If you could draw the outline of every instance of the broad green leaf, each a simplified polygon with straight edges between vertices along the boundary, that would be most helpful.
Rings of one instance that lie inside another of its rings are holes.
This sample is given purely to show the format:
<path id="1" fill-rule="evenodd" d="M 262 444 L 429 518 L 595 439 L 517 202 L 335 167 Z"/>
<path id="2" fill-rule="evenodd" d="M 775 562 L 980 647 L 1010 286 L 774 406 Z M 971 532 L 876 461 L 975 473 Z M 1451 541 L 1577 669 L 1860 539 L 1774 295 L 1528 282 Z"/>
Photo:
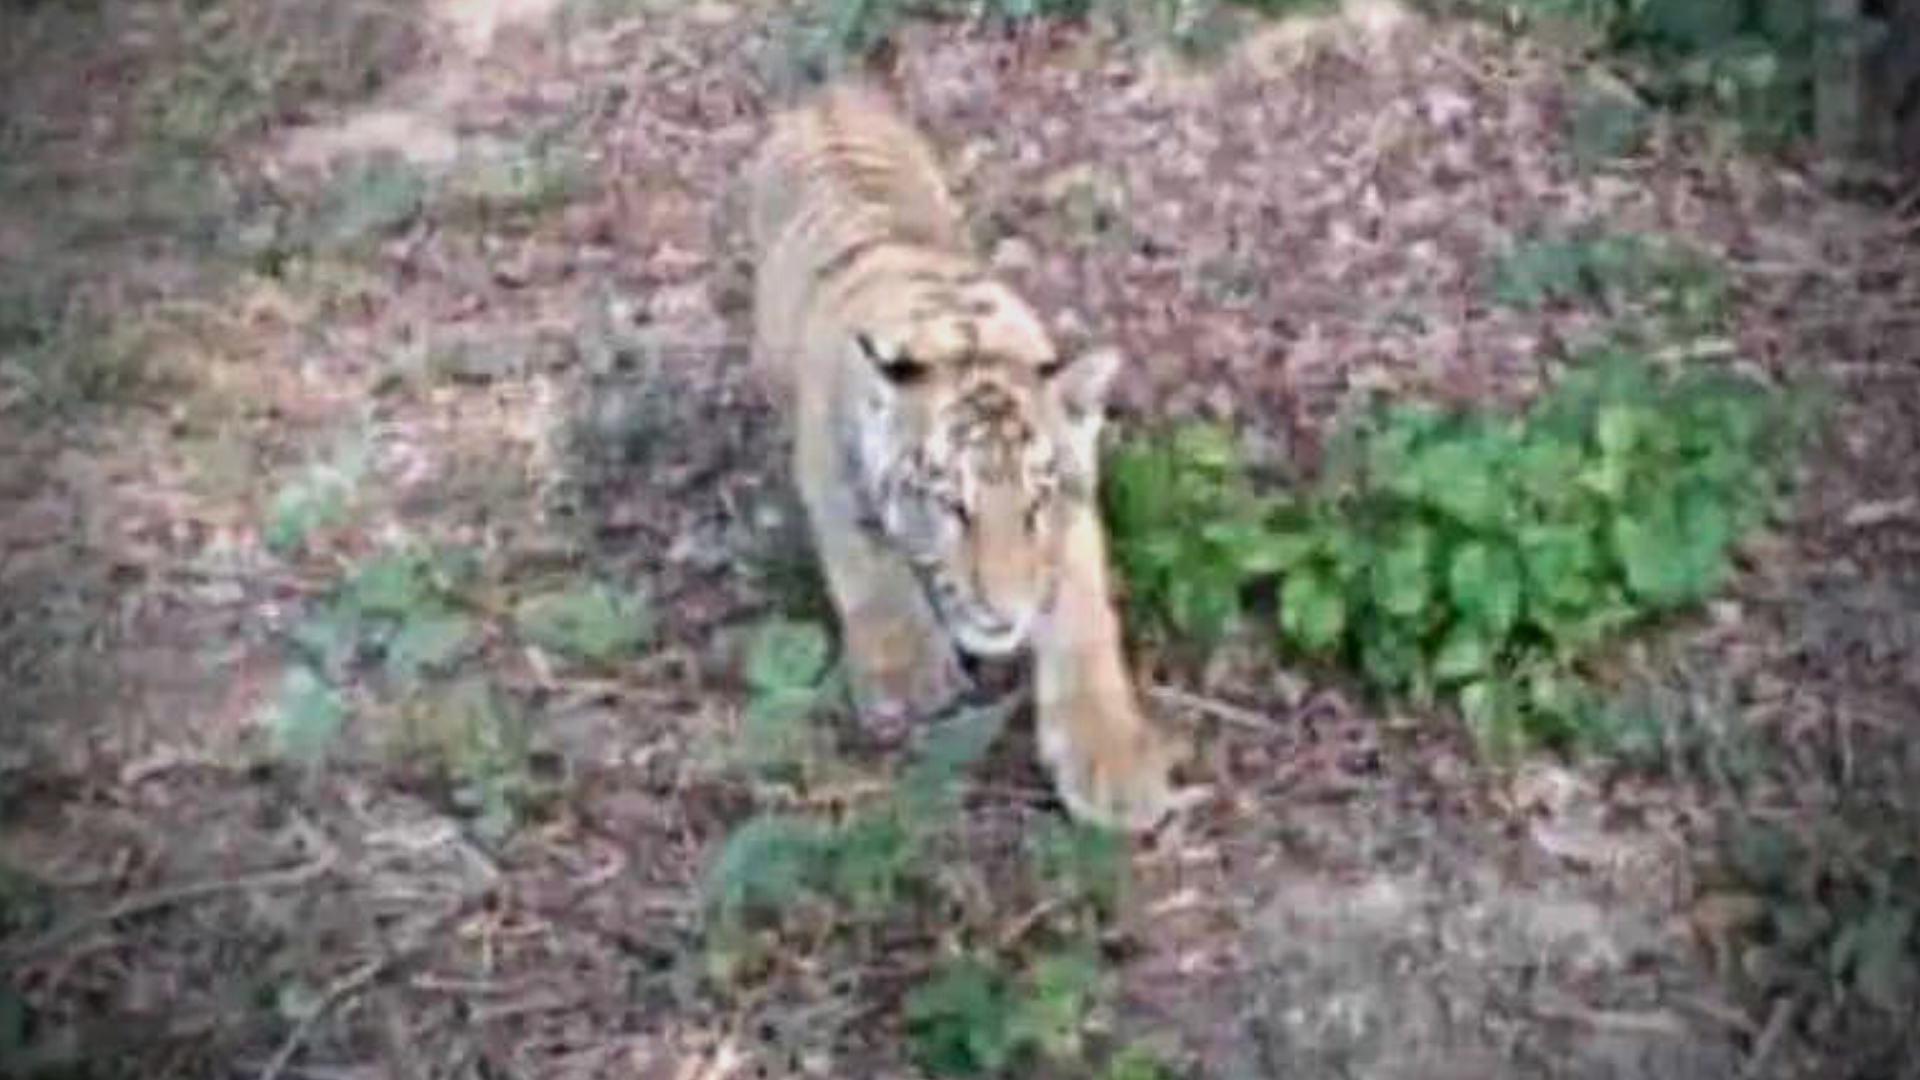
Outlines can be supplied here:
<path id="1" fill-rule="evenodd" d="M 1173 435 L 1172 449 L 1175 459 L 1185 466 L 1213 473 L 1225 473 L 1235 467 L 1239 457 L 1237 443 L 1231 430 L 1218 424 L 1195 423 L 1181 426 Z"/>
<path id="2" fill-rule="evenodd" d="M 1128 545 L 1129 555 L 1145 570 L 1152 572 L 1175 572 L 1186 559 L 1188 544 L 1185 537 L 1172 533 L 1153 533 L 1140 536 Z"/>
<path id="3" fill-rule="evenodd" d="M 1540 505 L 1552 509 L 1564 508 L 1577 494 L 1574 484 L 1582 469 L 1581 449 L 1573 443 L 1546 435 L 1535 435 L 1524 443 L 1515 456 L 1513 466 L 1515 479 L 1521 490 Z"/>
<path id="4" fill-rule="evenodd" d="M 1691 518 L 1670 504 L 1654 505 L 1638 516 L 1621 516 L 1613 521 L 1611 535 L 1615 557 L 1620 561 L 1628 585 L 1639 598 L 1658 606 L 1674 605 L 1702 596 L 1709 583 L 1704 579 L 1706 568 L 1697 564 L 1706 554 L 1703 550 L 1714 538 L 1690 536 L 1688 526 Z M 1711 524 L 1718 519 L 1702 518 Z"/>
<path id="5" fill-rule="evenodd" d="M 262 538 L 269 549 L 279 554 L 288 554 L 299 550 L 313 533 L 337 525 L 345 518 L 350 490 L 348 485 L 332 477 L 317 475 L 301 479 L 277 491 L 269 507 Z"/>
<path id="6" fill-rule="evenodd" d="M 545 593 L 523 599 L 515 608 L 514 619 L 521 634 L 541 647 L 602 662 L 637 648 L 647 640 L 653 624 L 643 598 L 617 595 L 604 585 L 595 584 L 578 588 Z"/>
<path id="7" fill-rule="evenodd" d="M 1335 584 L 1321 572 L 1309 567 L 1288 574 L 1280 590 L 1280 617 L 1282 628 L 1290 640 L 1311 651 L 1324 652 L 1338 644 L 1347 624 L 1346 602 Z"/>
<path id="8" fill-rule="evenodd" d="M 409 222 L 421 210 L 427 191 L 426 179 L 413 164 L 397 154 L 380 154 L 367 158 L 340 176 L 323 198 L 313 218 L 315 238 L 327 246 L 351 246 L 393 230 Z"/>
<path id="9" fill-rule="evenodd" d="M 735 919 L 751 909 L 764 907 L 774 909 L 791 902 L 816 883 L 828 835 L 819 824 L 808 819 L 785 815 L 765 815 L 753 818 L 732 831 L 711 866 L 706 879 L 706 895 L 723 919 Z"/>
<path id="10" fill-rule="evenodd" d="M 1410 619 L 1424 613 L 1434 586 L 1433 532 L 1424 525 L 1412 524 L 1401 528 L 1382 548 L 1373 575 L 1374 599 L 1387 614 Z"/>
<path id="11" fill-rule="evenodd" d="M 268 706 L 265 724 L 276 752 L 279 756 L 310 762 L 324 756 L 338 736 L 346 715 L 346 707 L 338 694 L 310 669 L 302 665 L 287 668 L 275 697 Z"/>
<path id="12" fill-rule="evenodd" d="M 1836 950 L 1846 958 L 1838 966 L 1851 972 L 1853 989 L 1872 1005 L 1890 1014 L 1901 1014 L 1911 1009 L 1916 989 L 1920 989 L 1920 971 L 1916 971 L 1917 950 L 1914 936 L 1915 910 L 1905 906 L 1881 906 L 1847 930 L 1836 943 Z"/>
<path id="13" fill-rule="evenodd" d="M 408 616 L 387 644 L 387 667 L 397 677 L 410 680 L 421 671 L 442 668 L 458 660 L 473 645 L 473 626 L 470 619 L 456 613 L 441 611 L 423 611 Z"/>
<path id="14" fill-rule="evenodd" d="M 1499 447 L 1489 439 L 1476 438 L 1437 444 L 1423 451 L 1416 469 L 1420 496 L 1430 505 L 1470 528 L 1491 529 L 1503 524 L 1507 509 L 1507 492 L 1499 473 Z"/>
<path id="15" fill-rule="evenodd" d="M 1633 405 L 1616 404 L 1603 407 L 1599 412 L 1596 421 L 1596 437 L 1602 454 L 1611 458 L 1625 458 L 1632 454 L 1641 442 L 1644 432 L 1657 421 L 1644 409 Z"/>
<path id="16" fill-rule="evenodd" d="M 1642 5 L 1636 9 L 1635 26 L 1640 33 L 1680 54 L 1711 54 L 1732 43 L 1740 32 L 1746 5 L 1721 2 L 1717 0 L 1664 0 Z"/>
<path id="17" fill-rule="evenodd" d="M 1279 572 L 1295 564 L 1316 549 L 1315 539 L 1307 532 L 1277 529 L 1258 519 L 1239 517 L 1203 525 L 1199 531 L 1202 538 L 1241 577 L 1265 576 Z"/>
<path id="18" fill-rule="evenodd" d="M 1511 763 L 1525 749 L 1525 728 L 1512 688 L 1497 679 L 1484 679 L 1467 684 L 1460 689 L 1458 700 L 1463 719 L 1480 753 L 1488 760 L 1495 763 Z"/>
<path id="19" fill-rule="evenodd" d="M 1307 531 L 1280 532 L 1266 532 L 1257 543 L 1240 550 L 1237 561 L 1237 570 L 1245 577 L 1262 577 L 1284 572 L 1293 568 L 1322 549 L 1320 538 Z"/>
<path id="20" fill-rule="evenodd" d="M 407 616 L 428 603 L 432 595 L 424 561 L 419 555 L 409 551 L 389 551 L 376 556 L 360 565 L 348 582 L 345 600 L 353 610 L 363 615 Z"/>
<path id="21" fill-rule="evenodd" d="M 1471 540 L 1456 549 L 1448 570 L 1449 597 L 1455 610 L 1496 637 L 1505 635 L 1519 618 L 1522 594 L 1522 571 L 1519 561 L 1506 546 Z"/>
<path id="22" fill-rule="evenodd" d="M 1457 624 L 1445 638 L 1434 659 L 1434 673 L 1441 681 L 1454 682 L 1480 675 L 1488 671 L 1492 664 L 1494 650 L 1481 628 L 1472 624 Z"/>
<path id="23" fill-rule="evenodd" d="M 1323 525 L 1321 548 L 1331 556 L 1333 580 L 1344 588 L 1351 589 L 1364 585 L 1372 575 L 1378 552 L 1357 527 L 1343 524 Z"/>
<path id="24" fill-rule="evenodd" d="M 1493 300 L 1503 305 L 1523 309 L 1535 308 L 1548 301 L 1572 296 L 1580 286 L 1584 263 L 1580 249 L 1573 243 L 1549 240 L 1528 240 L 1516 245 L 1502 260 L 1496 270 L 1492 291 Z"/>
<path id="25" fill-rule="evenodd" d="M 1589 91 L 1576 101 L 1571 121 L 1570 142 L 1578 162 L 1589 166 L 1617 157 L 1633 148 L 1643 138 L 1648 110 L 1628 94 Z"/>
<path id="26" fill-rule="evenodd" d="M 1722 585 L 1727 574 L 1729 553 L 1734 537 L 1733 517 L 1730 508 L 1712 489 L 1703 485 L 1683 490 L 1680 497 L 1679 518 L 1692 598 L 1699 599 L 1708 596 Z"/>
<path id="27" fill-rule="evenodd" d="M 291 642 L 316 666 L 324 673 L 338 675 L 351 658 L 356 644 L 359 627 L 356 619 L 332 606 L 322 606 L 305 614 L 289 631 Z"/>
<path id="28" fill-rule="evenodd" d="M 1528 591 L 1551 604 L 1577 608 L 1590 602 L 1594 595 L 1594 577 L 1598 569 L 1594 549 L 1587 532 L 1578 526 L 1540 525 L 1524 528 L 1520 535 L 1522 558 L 1528 576 Z"/>
<path id="29" fill-rule="evenodd" d="M 1369 620 L 1360 633 L 1360 655 L 1362 667 L 1368 678 L 1378 686 L 1392 690 L 1405 689 L 1420 673 L 1423 659 L 1418 643 L 1395 623 Z"/>
<path id="30" fill-rule="evenodd" d="M 1612 701 L 1590 713 L 1590 722 L 1578 732 L 1583 748 L 1592 753 L 1613 756 L 1631 764 L 1651 765 L 1659 761 L 1664 747 L 1665 724 L 1660 714 L 1643 703 L 1627 701 Z"/>
<path id="31" fill-rule="evenodd" d="M 1168 587 L 1169 614 L 1176 629 L 1205 641 L 1216 640 L 1225 634 L 1239 613 L 1239 580 L 1230 564 L 1193 562 L 1177 569 Z"/>
<path id="32" fill-rule="evenodd" d="M 748 684 L 757 691 L 776 691 L 815 686 L 825 674 L 831 657 L 831 644 L 827 631 L 818 623 L 773 619 L 760 624 L 748 648 L 745 673 Z"/>
<path id="33" fill-rule="evenodd" d="M 1123 542 L 1135 541 L 1163 522 L 1157 519 L 1176 504 L 1177 492 L 1170 464 L 1165 455 L 1148 438 L 1120 445 L 1109 454 L 1103 464 L 1101 490 L 1103 503 L 1115 534 Z"/>
<path id="34" fill-rule="evenodd" d="M 1612 502 L 1619 502 L 1625 498 L 1632 476 L 1632 460 L 1624 456 L 1602 456 L 1592 461 L 1579 473 L 1578 480 L 1582 487 Z"/>
<path id="35" fill-rule="evenodd" d="M 819 689 L 812 687 L 780 687 L 757 692 L 748 700 L 741 717 L 745 738 L 739 748 L 743 762 L 762 768 L 781 767 L 801 764 L 814 752 L 816 733 L 810 721 L 821 700 Z"/>

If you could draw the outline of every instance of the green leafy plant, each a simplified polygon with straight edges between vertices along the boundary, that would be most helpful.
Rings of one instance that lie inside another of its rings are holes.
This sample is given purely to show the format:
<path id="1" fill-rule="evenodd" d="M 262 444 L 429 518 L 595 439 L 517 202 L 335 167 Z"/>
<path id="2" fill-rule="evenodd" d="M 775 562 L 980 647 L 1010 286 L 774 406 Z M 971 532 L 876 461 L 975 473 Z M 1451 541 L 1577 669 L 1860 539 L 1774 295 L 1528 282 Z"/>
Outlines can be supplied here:
<path id="1" fill-rule="evenodd" d="M 460 162 L 446 181 L 444 196 L 449 212 L 484 224 L 537 214 L 567 203 L 585 185 L 587 173 L 580 157 L 549 135 L 516 147 L 469 155 Z"/>
<path id="2" fill-rule="evenodd" d="M 1064 821 L 1049 821 L 1026 836 L 1027 851 L 1034 878 L 1045 885 L 1049 894 L 1069 903 L 1082 904 L 1103 915 L 1113 913 L 1122 901 L 1129 884 L 1127 853 L 1124 837 L 1112 831 Z"/>
<path id="3" fill-rule="evenodd" d="M 307 666 L 294 665 L 284 673 L 279 690 L 267 707 L 264 723 L 276 753 L 283 757 L 305 762 L 317 760 L 324 755 L 337 738 L 346 716 L 346 708 L 339 694 Z"/>
<path id="4" fill-rule="evenodd" d="M 419 168 L 398 153 L 385 151 L 353 160 L 333 177 L 304 222 L 304 232 L 316 248 L 331 253 L 350 253 L 409 224 L 424 208 L 429 192 L 429 180 Z"/>
<path id="5" fill-rule="evenodd" d="M 293 643 L 317 669 L 339 680 L 372 659 L 385 679 L 402 689 L 415 685 L 422 675 L 447 671 L 479 647 L 479 630 L 473 619 L 461 610 L 453 595 L 472 571 L 471 553 L 454 547 L 403 546 L 379 552 L 358 563 L 329 595 L 319 600 L 291 632 Z"/>
<path id="6" fill-rule="evenodd" d="M 404 734 L 411 750 L 426 751 L 449 785 L 448 795 L 453 806 L 469 818 L 478 835 L 489 841 L 501 841 L 514 829 L 541 792 L 530 767 L 531 733 L 526 717 L 511 705 L 484 676 L 466 675 L 433 692 L 414 695 L 403 709 Z"/>
<path id="7" fill-rule="evenodd" d="M 710 864 L 705 882 L 707 969 L 724 986 L 760 971 L 781 940 L 838 941 L 856 953 L 871 936 L 885 940 L 919 913 L 942 905 L 949 867 L 936 854 L 961 820 L 960 780 L 998 738 L 1011 706 L 1005 703 L 963 712 L 933 728 L 881 798 L 838 816 L 780 812 L 755 815 L 733 830 Z M 1036 831 L 1029 847 L 1030 878 L 1053 900 L 1042 911 L 1084 913 L 1019 934 L 1037 947 L 1029 954 L 1011 937 L 942 961 L 900 1001 L 911 1052 L 921 1066 L 938 1075 L 990 1073 L 1033 1058 L 1079 1063 L 1088 1057 L 1083 1035 L 1090 1010 L 1108 993 L 1108 981 L 1092 938 L 1093 922 L 1114 907 L 1125 885 L 1126 849 L 1120 837 L 1083 826 L 1061 824 Z M 761 626 L 742 664 L 752 695 L 795 694 L 818 705 L 828 666 L 823 632 L 814 624 L 774 621 Z"/>
<path id="8" fill-rule="evenodd" d="M 1113 1056 L 1108 1063 L 1102 1080 L 1172 1080 L 1174 1074 L 1153 1051 L 1141 1045 L 1130 1045 Z"/>
<path id="9" fill-rule="evenodd" d="M 993 959 L 969 955 L 945 962 L 909 994 L 904 1004 L 904 1017 L 916 1060 L 934 1075 L 964 1075 L 1002 1071 L 1028 1055 L 1038 1054 L 1057 1060 L 1077 1060 L 1081 1055 L 1080 1033 L 1086 1014 L 1100 991 L 1102 968 L 1089 951 L 1075 950 L 1040 956 L 1020 978 L 1009 977 Z"/>
<path id="10" fill-rule="evenodd" d="M 545 592 L 523 598 L 514 608 L 514 621 L 521 635 L 535 644 L 571 657 L 604 663 L 644 645 L 652 631 L 652 616 L 644 596 L 620 594 L 600 582 Z"/>
<path id="11" fill-rule="evenodd" d="M 1017 1005 L 1008 979 L 996 966 L 973 957 L 948 962 L 910 993 L 904 1006 L 907 1029 L 920 1065 L 936 1075 L 964 1075 L 1007 1068 L 1019 1047 L 1015 1024 Z"/>
<path id="12" fill-rule="evenodd" d="M 314 462 L 276 492 L 269 502 L 262 530 L 262 540 L 269 550 L 284 556 L 299 554 L 315 534 L 338 526 L 345 521 L 360 482 L 364 479 L 368 464 L 368 451 L 364 440 L 354 438 L 347 441 L 328 458 Z"/>
<path id="13" fill-rule="evenodd" d="M 971 710 L 945 722 L 926 741 L 916 759 L 903 770 L 886 798 L 835 824 L 781 815 L 756 818 L 734 831 L 711 867 L 707 892 L 719 923 L 728 924 L 749 913 L 755 896 L 797 901 L 810 892 L 832 895 L 859 906 L 891 900 L 910 869 L 910 853 L 943 825 L 957 801 L 956 789 L 963 773 L 983 755 L 1005 724 L 1005 705 Z M 782 692 L 800 692 L 791 681 L 798 672 L 813 670 L 820 657 L 805 627 L 774 623 L 750 655 L 749 672 Z M 774 889 L 759 884 L 767 873 L 775 874 Z"/>
<path id="14" fill-rule="evenodd" d="M 483 648 L 486 626 L 468 597 L 482 568 L 472 550 L 453 545 L 405 544 L 375 551 L 351 566 L 329 590 L 313 599 L 287 636 L 294 660 L 263 721 L 279 754 L 304 760 L 316 759 L 337 739 L 347 716 L 347 688 L 358 687 L 371 716 L 392 721 L 379 734 L 398 757 L 426 766 L 483 839 L 503 839 L 544 792 L 531 767 L 532 733 L 526 718 L 485 676 L 460 671 Z"/>
<path id="15" fill-rule="evenodd" d="M 818 727 L 812 721 L 832 700 L 839 683 L 831 678 L 831 642 L 826 629 L 817 623 L 777 619 L 759 625 L 748 646 L 744 672 L 750 695 L 742 714 L 741 758 L 759 768 L 779 770 L 788 765 L 802 770 L 822 753 Z"/>
<path id="16" fill-rule="evenodd" d="M 1824 1002 L 1846 1013 L 1843 1023 L 1868 1042 L 1898 1042 L 1911 1034 L 1905 1025 L 1920 987 L 1920 844 L 1916 842 L 1914 808 L 1903 800 L 1886 801 L 1873 792 L 1843 794 L 1836 807 L 1793 821 L 1741 816 L 1723 823 L 1720 871 L 1730 879 L 1722 884 L 1756 901 L 1745 934 L 1749 960 L 1736 971 L 1736 982 L 1757 998 L 1792 997 Z"/>
<path id="17" fill-rule="evenodd" d="M 1257 491 L 1235 463 L 1223 432 L 1191 426 L 1123 441 L 1108 457 L 1104 506 L 1128 597 L 1141 629 L 1211 637 L 1244 622 L 1251 598 L 1276 598 L 1278 641 L 1289 651 L 1345 664 L 1381 691 L 1423 703 L 1450 697 L 1488 751 L 1502 754 L 1533 738 L 1556 742 L 1598 730 L 1596 701 L 1580 670 L 1623 631 L 1707 598 L 1725 582 L 1735 540 L 1762 522 L 1781 495 L 1788 455 L 1805 417 L 1789 401 L 1729 375 L 1705 372 L 1663 377 L 1632 354 L 1608 350 L 1589 357 L 1522 415 L 1399 404 L 1374 411 L 1337 439 L 1319 483 L 1293 496 Z"/>
<path id="18" fill-rule="evenodd" d="M 1128 585 L 1127 599 L 1137 618 L 1163 616 L 1175 631 L 1210 641 L 1222 635 L 1239 612 L 1241 585 L 1247 578 L 1279 570 L 1286 559 L 1266 528 L 1273 501 L 1254 496 L 1229 433 L 1214 426 L 1187 425 L 1158 437 L 1122 442 L 1113 448 L 1103 469 L 1103 510 L 1115 539 L 1115 558 Z"/>
<path id="19" fill-rule="evenodd" d="M 1695 334 L 1721 322 L 1728 300 L 1727 282 L 1717 266 L 1706 257 L 1664 237 L 1629 233 L 1589 233 L 1562 237 L 1534 237 L 1515 244 L 1496 265 L 1491 291 L 1494 301 L 1526 310 L 1548 304 L 1599 301 L 1617 311 L 1629 303 L 1643 306 L 1661 321 L 1660 331 Z"/>

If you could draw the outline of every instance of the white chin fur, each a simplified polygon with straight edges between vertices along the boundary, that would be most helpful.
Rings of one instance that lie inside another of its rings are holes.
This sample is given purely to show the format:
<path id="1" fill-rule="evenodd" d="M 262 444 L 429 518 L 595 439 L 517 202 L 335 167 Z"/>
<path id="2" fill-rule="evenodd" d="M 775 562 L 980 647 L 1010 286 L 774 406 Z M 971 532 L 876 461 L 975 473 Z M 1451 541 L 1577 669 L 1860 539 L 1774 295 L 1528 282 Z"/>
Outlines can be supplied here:
<path id="1" fill-rule="evenodd" d="M 956 643 L 968 654 L 985 659 L 997 659 L 1009 656 L 1020 650 L 1026 643 L 1028 629 L 1026 625 L 1019 625 L 1007 631 L 987 634 L 970 627 L 956 627 L 953 632 Z"/>

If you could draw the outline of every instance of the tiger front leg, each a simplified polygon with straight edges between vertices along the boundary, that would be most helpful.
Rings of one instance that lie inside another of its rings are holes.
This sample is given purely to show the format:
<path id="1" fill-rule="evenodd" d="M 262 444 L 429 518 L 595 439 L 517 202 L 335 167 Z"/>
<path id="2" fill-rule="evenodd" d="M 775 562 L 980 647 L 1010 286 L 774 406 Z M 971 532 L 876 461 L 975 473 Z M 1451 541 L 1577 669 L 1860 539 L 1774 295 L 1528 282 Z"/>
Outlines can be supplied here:
<path id="1" fill-rule="evenodd" d="M 970 685 L 954 644 L 906 563 L 859 527 L 842 500 L 824 494 L 807 500 L 817 548 L 841 626 L 842 645 L 853 701 L 869 736 L 886 744 L 899 741 L 913 722 L 936 715 L 969 691 Z"/>
<path id="2" fill-rule="evenodd" d="M 1170 771 L 1177 754 L 1175 742 L 1155 728 L 1142 713 L 1126 666 L 1119 623 L 1108 588 L 1104 536 L 1091 508 L 1078 512 L 1064 537 L 1062 577 L 1055 600 L 1033 641 L 1037 728 L 1040 756 L 1050 770 L 1063 803 L 1075 818 L 1130 832 L 1154 828 L 1172 808 Z"/>

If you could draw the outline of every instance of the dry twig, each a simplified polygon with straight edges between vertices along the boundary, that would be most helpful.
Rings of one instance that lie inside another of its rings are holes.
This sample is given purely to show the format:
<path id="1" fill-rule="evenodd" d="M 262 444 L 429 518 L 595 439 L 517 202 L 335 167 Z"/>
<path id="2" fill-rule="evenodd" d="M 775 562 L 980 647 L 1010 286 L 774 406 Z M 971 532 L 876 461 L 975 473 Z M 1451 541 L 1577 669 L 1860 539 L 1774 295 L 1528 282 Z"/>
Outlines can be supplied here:
<path id="1" fill-rule="evenodd" d="M 412 938 L 380 956 L 363 962 L 328 985 L 309 1011 L 299 1019 L 273 1056 L 260 1071 L 258 1080 L 275 1080 L 283 1074 L 316 1025 L 344 1001 L 362 991 L 388 971 L 420 954 L 433 940 L 438 931 L 455 920 L 465 908 L 465 903 L 452 905 L 421 923 Z"/>

